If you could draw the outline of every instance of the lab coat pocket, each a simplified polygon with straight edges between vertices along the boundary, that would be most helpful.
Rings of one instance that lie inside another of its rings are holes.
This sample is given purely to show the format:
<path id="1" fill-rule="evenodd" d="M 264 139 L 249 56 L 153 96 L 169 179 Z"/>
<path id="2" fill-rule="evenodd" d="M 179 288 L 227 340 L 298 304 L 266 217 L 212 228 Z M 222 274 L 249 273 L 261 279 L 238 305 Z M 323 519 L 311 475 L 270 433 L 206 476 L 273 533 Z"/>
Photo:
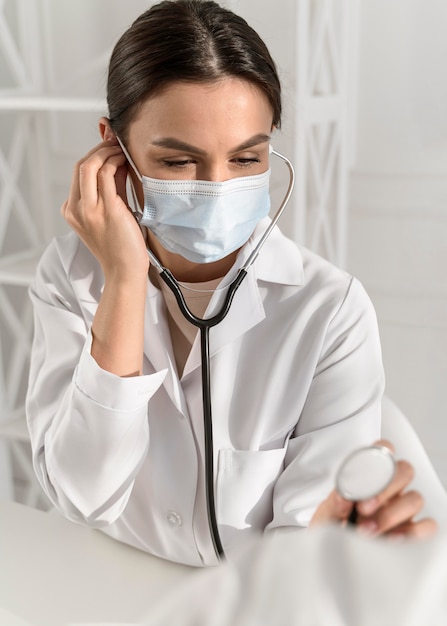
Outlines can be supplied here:
<path id="1" fill-rule="evenodd" d="M 252 527 L 262 530 L 272 518 L 273 514 L 272 495 L 275 482 L 282 471 L 286 448 L 263 451 L 246 451 L 227 449 L 220 450 L 218 460 L 217 491 L 217 515 L 219 523 L 230 527 L 241 529 Z"/>

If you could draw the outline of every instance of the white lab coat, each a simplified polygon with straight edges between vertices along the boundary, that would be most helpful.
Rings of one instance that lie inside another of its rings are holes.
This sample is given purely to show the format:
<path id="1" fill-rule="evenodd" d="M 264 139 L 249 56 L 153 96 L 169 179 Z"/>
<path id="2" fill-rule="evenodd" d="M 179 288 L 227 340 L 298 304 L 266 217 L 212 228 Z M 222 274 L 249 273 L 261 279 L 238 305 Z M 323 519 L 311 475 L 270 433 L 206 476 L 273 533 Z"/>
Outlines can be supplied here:
<path id="1" fill-rule="evenodd" d="M 339 461 L 356 446 L 370 443 L 379 436 L 383 373 L 376 317 L 369 299 L 359 282 L 306 249 L 300 249 L 275 228 L 236 294 L 227 318 L 210 331 L 211 366 L 217 518 L 223 546 L 227 552 L 250 532 L 260 532 L 286 526 L 306 527 L 317 504 L 330 492 Z M 145 321 L 144 376 L 124 379 L 102 370 L 90 355 L 90 330 L 104 282 L 99 264 L 73 232 L 52 242 L 42 258 L 30 293 L 35 309 L 35 330 L 27 408 L 35 471 L 52 503 L 72 520 L 98 527 L 116 538 L 162 557 L 193 565 L 212 564 L 216 561 L 207 525 L 204 490 L 203 437 L 199 341 L 197 337 L 179 381 L 161 292 L 149 283 Z M 239 255 L 231 276 L 247 256 L 268 222 L 264 219 Z M 215 292 L 205 317 L 216 310 L 225 292 Z"/>

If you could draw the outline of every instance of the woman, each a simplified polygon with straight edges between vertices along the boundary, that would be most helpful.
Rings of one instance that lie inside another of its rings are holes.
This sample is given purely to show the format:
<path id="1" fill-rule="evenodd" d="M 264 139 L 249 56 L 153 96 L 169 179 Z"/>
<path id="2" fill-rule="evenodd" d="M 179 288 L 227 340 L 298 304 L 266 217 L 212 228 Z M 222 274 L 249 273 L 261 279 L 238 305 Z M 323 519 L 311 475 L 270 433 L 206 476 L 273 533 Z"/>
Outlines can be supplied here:
<path id="1" fill-rule="evenodd" d="M 31 295 L 35 309 L 35 334 L 27 407 L 36 473 L 53 504 L 72 520 L 102 528 L 111 536 L 165 558 L 197 566 L 217 562 L 208 526 L 206 509 L 200 352 L 196 328 L 184 320 L 173 296 L 149 262 L 146 246 L 181 283 L 188 305 L 200 317 L 209 317 L 218 310 L 227 285 L 268 226 L 269 139 L 281 120 L 280 86 L 275 66 L 263 42 L 245 21 L 211 1 L 175 0 L 160 3 L 141 15 L 117 43 L 110 62 L 108 85 L 109 118 L 100 119 L 101 142 L 75 166 L 70 194 L 61 211 L 74 232 L 52 242 L 41 260 Z M 353 505 L 333 492 L 335 470 L 349 451 L 379 438 L 383 375 L 377 325 L 372 305 L 359 282 L 305 249 L 299 249 L 275 228 L 238 291 L 226 319 L 212 330 L 210 337 L 217 523 L 226 553 L 250 533 L 338 520 L 345 524 Z M 424 537 L 435 530 L 432 520 L 413 521 L 423 502 L 419 494 L 404 491 L 412 475 L 410 464 L 400 461 L 394 482 L 379 496 L 359 505 L 359 530 L 370 535 L 393 534 Z M 204 211 L 178 211 L 178 206 L 194 206 L 198 195 L 208 197 L 209 186 L 224 205 L 221 212 L 206 203 Z M 144 210 L 147 226 L 140 227 L 132 213 Z M 160 217 L 153 219 L 149 205 L 156 195 Z M 203 181 L 194 195 L 187 183 L 177 181 Z M 239 206 L 242 196 L 250 198 L 244 209 Z"/>

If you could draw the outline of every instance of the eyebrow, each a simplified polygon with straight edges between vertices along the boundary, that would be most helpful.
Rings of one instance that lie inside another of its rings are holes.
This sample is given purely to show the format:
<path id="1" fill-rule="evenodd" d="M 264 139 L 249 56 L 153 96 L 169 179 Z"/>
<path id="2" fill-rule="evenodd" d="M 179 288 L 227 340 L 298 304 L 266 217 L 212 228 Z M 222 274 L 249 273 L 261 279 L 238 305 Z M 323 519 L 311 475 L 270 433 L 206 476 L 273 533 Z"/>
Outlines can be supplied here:
<path id="1" fill-rule="evenodd" d="M 166 148 L 188 152 L 202 155 L 206 155 L 206 151 L 202 149 L 172 137 L 164 137 L 153 141 L 152 145 L 159 147 Z M 259 133 L 245 141 L 229 152 L 234 153 L 246 150 L 262 143 L 270 142 L 270 135 Z"/>

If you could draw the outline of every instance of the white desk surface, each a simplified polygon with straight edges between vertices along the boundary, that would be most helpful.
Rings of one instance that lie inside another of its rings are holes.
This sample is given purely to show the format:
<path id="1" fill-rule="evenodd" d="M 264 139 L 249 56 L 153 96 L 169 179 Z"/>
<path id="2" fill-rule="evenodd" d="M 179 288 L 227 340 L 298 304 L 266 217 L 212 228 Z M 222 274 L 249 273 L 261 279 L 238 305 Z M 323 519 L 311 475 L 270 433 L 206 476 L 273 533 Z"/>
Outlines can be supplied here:
<path id="1" fill-rule="evenodd" d="M 9 501 L 0 501 L 0 626 L 18 626 L 23 623 L 30 626 L 64 626 L 71 623 L 112 622 L 131 623 L 147 612 L 152 602 L 172 592 L 173 588 L 197 570 L 162 560 L 115 541 L 97 530 L 89 529 L 65 520 L 57 513 L 46 513 Z"/>

